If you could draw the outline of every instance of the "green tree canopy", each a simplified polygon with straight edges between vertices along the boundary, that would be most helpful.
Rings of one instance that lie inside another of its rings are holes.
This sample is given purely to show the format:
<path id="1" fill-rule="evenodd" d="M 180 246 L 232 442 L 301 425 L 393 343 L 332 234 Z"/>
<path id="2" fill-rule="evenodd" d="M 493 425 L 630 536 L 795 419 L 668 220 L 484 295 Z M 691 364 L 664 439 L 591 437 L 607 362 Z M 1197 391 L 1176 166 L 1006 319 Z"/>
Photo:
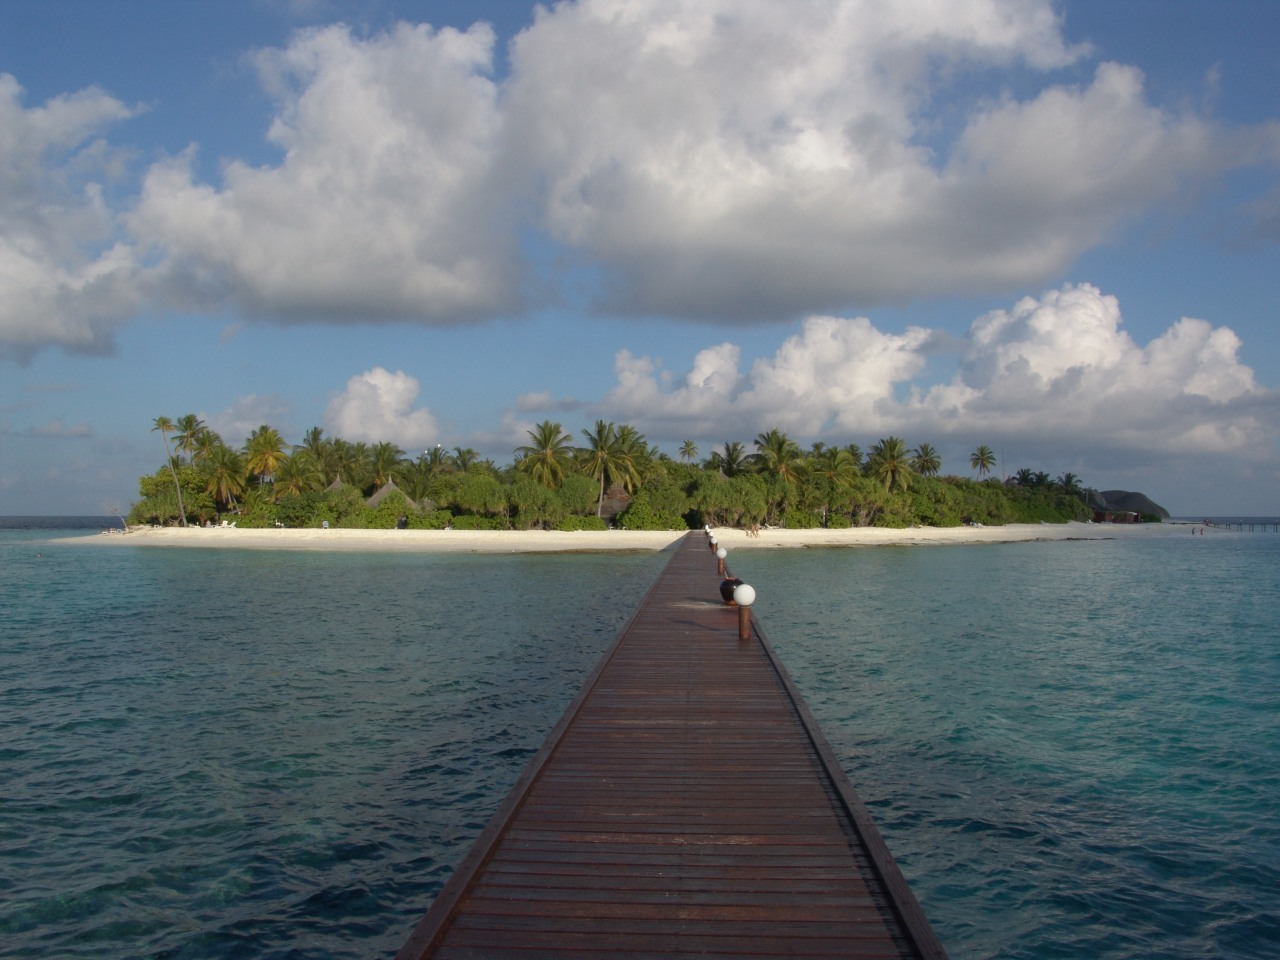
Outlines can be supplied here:
<path id="1" fill-rule="evenodd" d="M 515 465 L 517 471 L 549 489 L 554 489 L 560 486 L 567 472 L 572 467 L 573 449 L 571 436 L 564 432 L 560 423 L 546 420 L 528 432 L 530 443 L 517 448 L 515 452 L 519 458 Z"/>
<path id="2" fill-rule="evenodd" d="M 868 461 L 868 466 L 872 476 L 881 482 L 888 493 L 898 490 L 906 491 L 910 486 L 913 473 L 910 456 L 903 439 L 891 436 L 880 440 L 872 448 Z"/>

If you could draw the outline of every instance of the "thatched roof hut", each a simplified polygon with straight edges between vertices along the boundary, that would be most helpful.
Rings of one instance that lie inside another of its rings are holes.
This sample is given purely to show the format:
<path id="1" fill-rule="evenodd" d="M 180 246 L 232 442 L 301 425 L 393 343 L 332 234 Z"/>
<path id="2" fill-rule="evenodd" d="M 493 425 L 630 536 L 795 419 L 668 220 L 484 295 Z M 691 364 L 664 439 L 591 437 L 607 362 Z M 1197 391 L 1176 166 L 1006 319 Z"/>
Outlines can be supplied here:
<path id="1" fill-rule="evenodd" d="M 394 492 L 398 492 L 402 494 L 410 509 L 416 512 L 418 509 L 417 505 L 395 485 L 394 480 L 389 480 L 380 488 L 366 501 L 366 505 L 371 508 L 377 507 L 387 496 Z"/>

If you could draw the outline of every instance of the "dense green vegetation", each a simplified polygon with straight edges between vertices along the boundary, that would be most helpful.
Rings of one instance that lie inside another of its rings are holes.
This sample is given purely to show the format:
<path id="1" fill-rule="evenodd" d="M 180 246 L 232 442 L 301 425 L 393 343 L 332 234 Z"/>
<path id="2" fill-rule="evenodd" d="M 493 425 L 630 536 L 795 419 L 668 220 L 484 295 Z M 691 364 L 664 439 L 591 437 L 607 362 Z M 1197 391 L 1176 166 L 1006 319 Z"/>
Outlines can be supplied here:
<path id="1" fill-rule="evenodd" d="M 741 441 L 729 441 L 700 462 L 695 442 L 682 443 L 678 460 L 661 453 L 632 427 L 599 421 L 578 442 L 556 422 L 545 421 L 529 432 L 529 443 L 515 449 L 513 463 L 500 467 L 467 448 L 429 450 L 414 460 L 392 443 L 350 443 L 313 427 L 297 445 L 287 445 L 276 429 L 261 425 L 239 450 L 231 448 L 193 414 L 174 421 L 161 416 L 152 425 L 163 441 L 167 463 L 139 481 L 140 500 L 130 509 L 130 524 L 204 524 L 232 520 L 242 527 L 336 527 L 445 529 L 605 529 L 607 519 L 626 529 L 676 529 L 715 526 L 831 527 L 990 524 L 1087 519 L 1086 492 L 1072 473 L 1054 479 L 1026 468 L 1004 483 L 989 477 L 996 458 L 988 446 L 978 447 L 969 460 L 976 478 L 941 475 L 941 458 L 928 443 L 910 450 L 898 436 L 880 439 L 865 456 L 856 443 L 839 448 L 816 442 L 806 451 L 776 428 L 757 435 L 750 453 Z"/>

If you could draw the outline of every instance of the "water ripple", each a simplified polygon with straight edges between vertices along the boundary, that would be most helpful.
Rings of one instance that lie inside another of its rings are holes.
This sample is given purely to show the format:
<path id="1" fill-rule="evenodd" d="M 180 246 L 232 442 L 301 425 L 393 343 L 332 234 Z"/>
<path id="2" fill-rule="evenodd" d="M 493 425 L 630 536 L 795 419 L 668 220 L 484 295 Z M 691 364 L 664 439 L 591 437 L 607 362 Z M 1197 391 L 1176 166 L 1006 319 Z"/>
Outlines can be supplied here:
<path id="1" fill-rule="evenodd" d="M 24 546 L 0 540 L 1 614 L 9 627 L 0 652 L 0 938 L 0 955 L 31 957 L 362 957 L 393 954 L 487 820 L 630 611 L 599 603 L 600 590 L 649 582 L 663 559 L 657 556 L 526 558 L 280 555 L 59 548 L 39 581 L 12 559 Z M 18 606 L 12 580 L 18 574 L 29 593 Z"/>
<path id="2" fill-rule="evenodd" d="M 760 615 L 953 956 L 1017 958 L 1274 957 L 1280 901 L 1280 747 L 1280 658 L 1270 603 L 1280 585 L 1280 537 L 1196 543 L 1189 538 L 1150 545 L 1112 542 L 859 552 L 845 557 L 766 551 L 740 556 L 734 570 L 758 585 Z M 847 633 L 825 636 L 810 627 L 814 597 L 837 596 L 856 614 Z M 807 583 L 812 589 L 769 592 L 772 582 Z"/>

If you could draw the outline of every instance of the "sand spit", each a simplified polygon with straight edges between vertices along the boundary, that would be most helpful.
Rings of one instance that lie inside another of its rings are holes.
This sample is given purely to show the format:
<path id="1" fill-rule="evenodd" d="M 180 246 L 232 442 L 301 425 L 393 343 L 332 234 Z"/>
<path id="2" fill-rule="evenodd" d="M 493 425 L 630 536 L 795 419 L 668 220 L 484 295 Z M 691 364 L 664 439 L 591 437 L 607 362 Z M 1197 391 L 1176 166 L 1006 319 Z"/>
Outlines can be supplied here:
<path id="1" fill-rule="evenodd" d="M 191 528 L 135 528 L 125 535 L 118 532 L 65 539 L 58 542 L 112 546 L 348 551 L 493 553 L 537 553 L 609 551 L 658 551 L 668 548 L 685 534 L 678 531 L 602 531 L 596 532 L 411 530 Z M 738 529 L 716 528 L 712 532 L 727 550 L 780 548 L 932 545 L 1190 535 L 1195 526 L 1182 524 L 1120 525 L 1071 522 L 1066 524 L 1012 524 L 1004 526 L 888 529 L 873 528 L 794 530 L 764 529 L 756 537 Z"/>

